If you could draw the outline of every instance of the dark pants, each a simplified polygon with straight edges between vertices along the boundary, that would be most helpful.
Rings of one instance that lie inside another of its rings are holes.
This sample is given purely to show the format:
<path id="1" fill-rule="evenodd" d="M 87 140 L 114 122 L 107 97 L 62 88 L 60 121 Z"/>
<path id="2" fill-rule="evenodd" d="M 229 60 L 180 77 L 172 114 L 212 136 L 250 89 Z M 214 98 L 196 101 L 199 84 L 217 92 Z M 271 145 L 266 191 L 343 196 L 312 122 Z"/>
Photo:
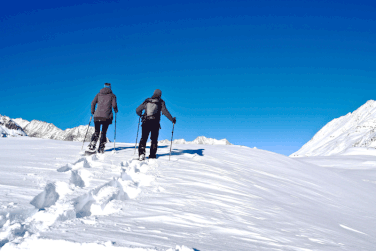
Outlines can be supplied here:
<path id="1" fill-rule="evenodd" d="M 139 146 L 139 155 L 144 154 L 145 154 L 146 143 L 149 136 L 149 133 L 151 133 L 151 143 L 150 154 L 149 158 L 156 158 L 156 156 L 158 145 L 158 140 L 160 124 L 158 119 L 150 119 L 152 120 L 147 120 L 142 123 L 142 134 Z"/>
<path id="2" fill-rule="evenodd" d="M 104 144 L 106 141 L 106 135 L 108 128 L 110 124 L 109 122 L 105 121 L 96 121 L 94 122 L 95 126 L 95 133 L 93 135 L 92 141 L 94 138 L 95 143 L 97 142 L 100 132 L 100 127 L 102 124 L 102 132 L 100 142 L 100 144 Z"/>

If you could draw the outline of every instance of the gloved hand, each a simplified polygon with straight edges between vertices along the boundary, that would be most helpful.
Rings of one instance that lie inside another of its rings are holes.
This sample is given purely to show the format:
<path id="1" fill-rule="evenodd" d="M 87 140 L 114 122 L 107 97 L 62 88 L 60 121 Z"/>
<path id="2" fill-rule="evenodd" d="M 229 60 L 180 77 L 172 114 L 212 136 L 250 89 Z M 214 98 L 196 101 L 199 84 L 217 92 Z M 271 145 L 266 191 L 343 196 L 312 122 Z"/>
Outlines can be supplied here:
<path id="1" fill-rule="evenodd" d="M 173 120 L 173 124 L 177 123 L 176 122 L 176 117 L 174 117 Z"/>

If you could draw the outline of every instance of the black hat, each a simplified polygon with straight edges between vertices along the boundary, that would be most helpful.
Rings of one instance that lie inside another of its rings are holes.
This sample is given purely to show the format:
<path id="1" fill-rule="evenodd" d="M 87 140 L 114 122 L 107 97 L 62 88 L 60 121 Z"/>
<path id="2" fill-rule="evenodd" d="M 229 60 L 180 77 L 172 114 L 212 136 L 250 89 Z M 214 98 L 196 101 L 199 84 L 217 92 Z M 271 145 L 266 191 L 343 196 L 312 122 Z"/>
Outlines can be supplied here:
<path id="1" fill-rule="evenodd" d="M 161 90 L 157 89 L 154 91 L 154 93 L 152 97 L 153 98 L 161 98 L 162 92 Z"/>

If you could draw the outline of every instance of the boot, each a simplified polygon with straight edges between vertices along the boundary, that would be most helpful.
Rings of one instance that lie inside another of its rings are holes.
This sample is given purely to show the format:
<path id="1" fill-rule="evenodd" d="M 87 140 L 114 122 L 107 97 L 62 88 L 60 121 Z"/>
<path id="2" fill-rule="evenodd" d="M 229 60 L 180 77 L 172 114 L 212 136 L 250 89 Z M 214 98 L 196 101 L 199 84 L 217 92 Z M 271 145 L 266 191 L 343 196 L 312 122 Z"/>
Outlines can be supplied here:
<path id="1" fill-rule="evenodd" d="M 149 159 L 155 159 L 156 157 L 156 155 L 158 147 L 158 143 L 152 142 L 151 146 L 150 151 Z"/>
<path id="2" fill-rule="evenodd" d="M 92 136 L 91 138 L 91 142 L 88 146 L 89 150 L 94 151 L 96 148 L 96 144 L 98 140 L 99 136 L 99 133 L 95 132 Z"/>
<path id="3" fill-rule="evenodd" d="M 104 143 L 101 143 L 99 144 L 98 153 L 104 153 L 105 145 Z"/>
<path id="4" fill-rule="evenodd" d="M 104 153 L 105 146 L 106 142 L 106 138 L 105 135 L 102 134 L 101 137 L 99 146 L 98 151 L 98 153 Z"/>
<path id="5" fill-rule="evenodd" d="M 143 159 L 145 159 L 145 151 L 146 151 L 145 147 L 146 149 L 145 145 L 142 144 L 142 139 L 141 139 L 138 149 L 139 153 L 139 157 L 141 161 L 141 157 L 143 154 Z"/>

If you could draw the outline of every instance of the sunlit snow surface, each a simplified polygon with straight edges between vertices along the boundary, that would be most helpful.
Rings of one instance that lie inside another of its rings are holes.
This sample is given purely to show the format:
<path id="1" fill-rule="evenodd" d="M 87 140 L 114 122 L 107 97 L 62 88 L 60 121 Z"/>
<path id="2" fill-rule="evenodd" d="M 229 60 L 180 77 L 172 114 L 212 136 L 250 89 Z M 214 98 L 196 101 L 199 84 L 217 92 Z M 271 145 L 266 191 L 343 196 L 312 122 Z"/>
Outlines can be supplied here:
<path id="1" fill-rule="evenodd" d="M 355 155 L 301 158 L 296 159 L 261 150 L 229 145 L 173 145 L 172 157 L 169 162 L 169 145 L 159 145 L 158 160 L 133 161 L 134 145 L 116 143 L 117 151 L 113 152 L 113 144 L 108 142 L 105 155 L 80 156 L 81 143 L 22 137 L 0 139 L 0 244 L 3 250 L 51 250 L 57 248 L 71 250 L 118 250 L 143 251 L 168 250 L 172 251 L 293 250 L 376 250 L 376 157 L 367 155 Z"/>

